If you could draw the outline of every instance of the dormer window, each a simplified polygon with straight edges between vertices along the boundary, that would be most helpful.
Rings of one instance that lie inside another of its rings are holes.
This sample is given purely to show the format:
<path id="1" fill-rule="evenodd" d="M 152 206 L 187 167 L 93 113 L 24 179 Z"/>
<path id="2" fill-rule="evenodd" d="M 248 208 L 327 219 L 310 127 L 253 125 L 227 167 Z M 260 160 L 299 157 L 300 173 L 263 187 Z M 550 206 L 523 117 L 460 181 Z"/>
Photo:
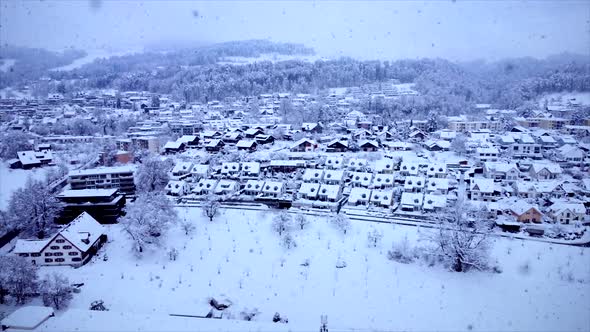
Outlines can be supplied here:
<path id="1" fill-rule="evenodd" d="M 414 199 L 414 203 L 417 203 L 415 204 L 419 203 L 419 200 L 418 199 Z"/>

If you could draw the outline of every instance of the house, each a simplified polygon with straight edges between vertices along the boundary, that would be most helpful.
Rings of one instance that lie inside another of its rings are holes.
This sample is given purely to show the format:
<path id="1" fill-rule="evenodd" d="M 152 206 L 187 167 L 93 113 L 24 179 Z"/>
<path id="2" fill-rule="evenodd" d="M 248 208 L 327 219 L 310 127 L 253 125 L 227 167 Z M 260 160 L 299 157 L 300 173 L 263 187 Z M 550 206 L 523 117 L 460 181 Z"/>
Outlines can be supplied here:
<path id="1" fill-rule="evenodd" d="M 542 214 L 536 206 L 535 206 L 522 201 L 511 205 L 508 209 L 509 214 L 516 218 L 517 222 L 528 223 L 530 222 L 535 223 L 542 223 Z"/>
<path id="2" fill-rule="evenodd" d="M 535 142 L 535 141 L 530 135 L 526 134 L 515 135 L 515 139 L 516 143 L 512 144 L 512 149 L 511 153 L 514 158 L 521 158 L 542 159 L 542 154 L 541 145 Z"/>
<path id="3" fill-rule="evenodd" d="M 368 172 L 351 172 L 350 175 L 351 183 L 352 187 L 365 187 L 365 188 L 369 187 L 371 183 L 373 178 L 373 174 Z"/>
<path id="4" fill-rule="evenodd" d="M 370 201 L 371 204 L 375 206 L 380 207 L 389 208 L 392 204 L 393 195 L 393 191 L 391 190 L 373 190 L 371 194 Z"/>
<path id="5" fill-rule="evenodd" d="M 393 187 L 394 185 L 394 178 L 393 174 L 376 174 L 373 180 L 372 185 L 373 188 L 381 189 Z"/>
<path id="6" fill-rule="evenodd" d="M 442 210 L 442 209 L 446 208 L 447 204 L 447 196 L 445 195 L 429 194 L 428 193 L 424 195 L 423 204 L 423 210 L 426 211 L 430 212 Z"/>
<path id="7" fill-rule="evenodd" d="M 94 218 L 101 223 L 116 223 L 118 219 L 122 214 L 123 207 L 125 206 L 126 200 L 125 196 L 119 193 L 118 189 L 113 188 L 109 189 L 92 189 L 70 190 L 64 190 L 55 197 L 61 202 L 62 209 L 57 223 L 66 223 L 71 221 L 84 212 L 88 213 Z"/>
<path id="8" fill-rule="evenodd" d="M 262 191 L 264 199 L 265 198 L 270 198 L 277 199 L 282 197 L 286 190 L 286 187 L 284 183 L 279 181 L 266 181 Z"/>
<path id="9" fill-rule="evenodd" d="M 343 183 L 345 174 L 343 170 L 327 170 L 324 172 L 323 181 L 324 183 L 332 185 L 339 185 Z"/>
<path id="10" fill-rule="evenodd" d="M 165 154 L 175 154 L 184 151 L 185 147 L 185 143 L 182 142 L 177 140 L 177 141 L 172 142 L 168 142 L 164 145 L 163 149 Z"/>
<path id="11" fill-rule="evenodd" d="M 290 150 L 293 152 L 310 152 L 316 150 L 318 147 L 318 143 L 315 141 L 307 138 L 303 138 L 293 144 Z"/>
<path id="12" fill-rule="evenodd" d="M 415 176 L 409 176 L 405 178 L 404 187 L 404 191 L 407 192 L 423 192 L 426 182 L 424 178 L 423 177 Z"/>
<path id="13" fill-rule="evenodd" d="M 252 152 L 256 150 L 257 146 L 257 142 L 253 140 L 240 140 L 236 145 L 238 150 L 241 151 L 247 151 Z"/>
<path id="14" fill-rule="evenodd" d="M 318 198 L 318 194 L 320 186 L 320 185 L 321 184 L 317 183 L 304 182 L 299 189 L 298 194 L 298 196 L 302 199 L 311 200 L 315 200 Z"/>
<path id="15" fill-rule="evenodd" d="M 235 177 L 239 176 L 240 170 L 240 163 L 236 162 L 223 162 L 221 166 L 221 173 L 223 176 L 230 177 Z"/>
<path id="16" fill-rule="evenodd" d="M 379 144 L 377 141 L 371 140 L 361 140 L 358 145 L 360 150 L 366 152 L 371 152 L 378 151 L 379 149 Z"/>
<path id="17" fill-rule="evenodd" d="M 520 173 L 517 166 L 513 163 L 495 162 L 485 162 L 483 167 L 484 171 L 484 175 L 488 178 L 505 183 L 509 184 L 513 183 L 519 179 Z"/>
<path id="18" fill-rule="evenodd" d="M 408 136 L 408 138 L 416 141 L 420 141 L 425 139 L 427 135 L 422 131 L 420 130 L 413 130 Z"/>
<path id="19" fill-rule="evenodd" d="M 366 129 L 362 128 L 357 130 L 352 133 L 352 138 L 354 138 L 356 140 L 366 140 L 373 137 L 373 133 L 370 131 Z"/>
<path id="20" fill-rule="evenodd" d="M 576 146 L 570 145 L 564 145 L 556 150 L 558 159 L 559 161 L 564 163 L 567 166 L 578 166 L 582 165 L 587 157 L 587 153 L 582 149 Z"/>
<path id="21" fill-rule="evenodd" d="M 264 181 L 260 180 L 248 180 L 244 188 L 244 194 L 251 196 L 256 196 L 260 194 L 264 185 Z"/>
<path id="22" fill-rule="evenodd" d="M 583 203 L 579 202 L 557 201 L 548 208 L 548 215 L 554 223 L 568 224 L 572 224 L 576 222 L 585 222 L 586 209 Z"/>
<path id="23" fill-rule="evenodd" d="M 245 177 L 253 177 L 257 178 L 260 174 L 260 163 L 258 162 L 243 162 L 241 165 L 242 172 L 242 176 Z"/>
<path id="24" fill-rule="evenodd" d="M 394 161 L 391 159 L 387 158 L 383 158 L 376 161 L 375 168 L 376 172 L 382 174 L 392 174 L 394 170 Z"/>
<path id="25" fill-rule="evenodd" d="M 209 165 L 199 164 L 195 164 L 191 169 L 190 173 L 193 180 L 199 180 L 203 178 L 207 178 L 209 175 Z"/>
<path id="26" fill-rule="evenodd" d="M 199 181 L 193 190 L 192 189 L 193 193 L 200 195 L 205 195 L 212 194 L 217 184 L 217 180 L 213 179 L 208 179 L 204 178 L 200 180 Z"/>
<path id="27" fill-rule="evenodd" d="M 275 142 L 275 138 L 271 135 L 260 134 L 255 137 L 255 140 L 257 144 L 262 144 L 260 145 L 268 144 L 272 144 Z"/>
<path id="28" fill-rule="evenodd" d="M 447 165 L 442 163 L 437 163 L 439 164 L 430 164 L 428 165 L 426 175 L 430 178 L 446 178 L 448 173 L 447 169 Z"/>
<path id="29" fill-rule="evenodd" d="M 259 135 L 264 134 L 264 131 L 259 128 L 249 128 L 251 129 L 247 129 L 244 133 L 246 138 L 248 138 L 252 139 Z"/>
<path id="30" fill-rule="evenodd" d="M 225 134 L 222 139 L 225 143 L 229 143 L 234 144 L 240 141 L 243 137 L 244 136 L 240 133 L 242 132 L 231 132 L 226 134 Z"/>
<path id="31" fill-rule="evenodd" d="M 136 187 L 134 181 L 134 167 L 130 165 L 129 166 L 103 167 L 91 169 L 77 170 L 70 171 L 68 177 L 68 182 L 72 190 L 87 189 L 103 189 L 118 188 L 120 192 L 126 195 L 134 195 Z"/>
<path id="32" fill-rule="evenodd" d="M 304 132 L 315 133 L 321 133 L 323 130 L 323 126 L 319 123 L 302 123 L 302 128 L 300 129 Z"/>
<path id="33" fill-rule="evenodd" d="M 319 183 L 322 179 L 324 175 L 324 170 L 322 169 L 306 169 L 303 174 L 302 179 L 304 182 Z"/>
<path id="34" fill-rule="evenodd" d="M 326 160 L 325 165 L 328 169 L 339 169 L 343 167 L 343 157 L 340 157 L 328 156 Z"/>
<path id="35" fill-rule="evenodd" d="M 419 171 L 419 163 L 418 163 L 414 161 L 410 162 L 402 161 L 401 165 L 400 166 L 400 174 L 403 176 L 417 176 Z"/>
<path id="36" fill-rule="evenodd" d="M 426 193 L 429 194 L 445 195 L 448 193 L 449 187 L 449 181 L 448 179 L 440 178 L 429 178 L 428 177 L 427 182 L 425 189 Z M 407 177 L 406 180 L 407 182 Z"/>
<path id="37" fill-rule="evenodd" d="M 318 194 L 318 198 L 323 201 L 331 202 L 335 202 L 339 200 L 340 198 L 341 192 L 341 188 L 339 185 L 321 184 Z"/>
<path id="38" fill-rule="evenodd" d="M 414 145 L 414 144 L 407 142 L 396 141 L 394 142 L 382 142 L 383 147 L 388 150 L 393 151 L 410 151 Z"/>
<path id="39" fill-rule="evenodd" d="M 476 149 L 476 158 L 477 158 L 482 162 L 495 162 L 498 160 L 499 152 L 497 148 L 493 147 L 480 147 Z"/>
<path id="40" fill-rule="evenodd" d="M 205 144 L 205 150 L 209 152 L 219 152 L 224 146 L 225 145 L 223 141 L 219 139 L 211 139 L 210 141 Z"/>
<path id="41" fill-rule="evenodd" d="M 222 133 L 218 132 L 220 131 L 211 130 L 207 130 L 202 133 L 204 139 L 217 139 L 222 137 Z"/>
<path id="42" fill-rule="evenodd" d="M 448 141 L 442 140 L 428 140 L 422 143 L 422 144 L 427 150 L 432 151 L 448 151 L 451 145 L 452 144 Z"/>
<path id="43" fill-rule="evenodd" d="M 222 179 L 217 184 L 214 190 L 214 193 L 218 195 L 227 195 L 235 193 L 239 191 L 240 187 L 239 183 L 236 181 L 232 180 Z"/>
<path id="44" fill-rule="evenodd" d="M 371 197 L 371 189 L 356 187 L 351 189 L 348 201 L 348 205 L 358 206 L 359 205 L 368 205 Z"/>
<path id="45" fill-rule="evenodd" d="M 401 198 L 400 202 L 400 206 L 401 210 L 406 211 L 412 212 L 421 210 L 423 202 L 423 194 L 421 193 L 417 193 L 403 192 Z"/>
<path id="46" fill-rule="evenodd" d="M 20 257 L 24 257 L 31 261 L 33 265 L 67 265 L 78 267 L 88 262 L 106 241 L 107 239 L 105 228 L 87 213 L 83 212 L 55 234 L 47 239 L 39 240 L 26 240 L 18 239 L 12 252 Z"/>
<path id="47" fill-rule="evenodd" d="M 350 171 L 362 171 L 366 169 L 368 165 L 368 161 L 364 159 L 352 158 L 348 161 L 347 168 Z"/>
<path id="48" fill-rule="evenodd" d="M 345 152 L 349 150 L 349 148 L 348 141 L 344 141 L 339 139 L 336 139 L 329 142 L 326 147 L 326 152 Z"/>
<path id="49" fill-rule="evenodd" d="M 292 173 L 302 168 L 306 168 L 306 162 L 303 160 L 271 160 L 267 168 L 272 172 Z"/>
<path id="50" fill-rule="evenodd" d="M 190 148 L 194 148 L 198 147 L 199 143 L 199 137 L 195 135 L 184 135 L 177 139 L 177 142 L 181 142 L 185 144 L 185 147 Z"/>
<path id="51" fill-rule="evenodd" d="M 2 319 L 0 323 L 0 330 L 20 331 L 27 330 L 42 330 L 37 328 L 49 319 L 56 316 L 52 307 L 27 305 L 17 309 Z"/>
<path id="52" fill-rule="evenodd" d="M 51 150 L 47 150 L 35 151 L 30 150 L 28 151 L 18 151 L 17 156 L 19 163 L 14 164 L 12 168 L 16 168 L 14 166 L 22 167 L 24 169 L 30 169 L 36 167 L 40 167 L 40 166 L 48 164 L 52 162 L 53 158 Z"/>
<path id="53" fill-rule="evenodd" d="M 562 169 L 558 164 L 549 162 L 543 162 L 541 163 L 532 163 L 532 164 L 529 170 L 529 175 L 533 178 L 539 180 L 548 180 L 555 179 L 562 174 Z"/>
<path id="54" fill-rule="evenodd" d="M 187 182 L 183 180 L 170 180 L 167 185 L 166 184 L 165 190 L 168 195 L 175 196 L 183 196 L 189 193 L 190 192 L 190 188 Z"/>
<path id="55" fill-rule="evenodd" d="M 479 178 L 474 178 L 471 182 L 470 190 L 470 194 L 471 200 L 476 201 L 492 202 L 496 201 L 500 193 L 501 192 L 497 191 L 493 179 Z"/>
<path id="56" fill-rule="evenodd" d="M 193 166 L 192 162 L 188 161 L 186 162 L 178 162 L 174 167 L 171 172 L 173 177 L 178 178 L 178 179 L 183 178 L 189 176 L 193 167 Z"/>

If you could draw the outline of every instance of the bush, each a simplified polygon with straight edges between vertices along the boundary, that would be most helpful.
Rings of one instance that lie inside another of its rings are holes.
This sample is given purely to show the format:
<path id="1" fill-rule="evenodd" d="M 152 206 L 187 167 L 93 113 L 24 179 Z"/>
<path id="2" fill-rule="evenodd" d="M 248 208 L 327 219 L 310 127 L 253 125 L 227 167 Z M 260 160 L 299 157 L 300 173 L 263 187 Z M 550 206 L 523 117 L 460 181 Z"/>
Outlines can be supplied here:
<path id="1" fill-rule="evenodd" d="M 395 261 L 399 263 L 407 264 L 413 262 L 416 256 L 415 254 L 415 250 L 410 247 L 408 241 L 407 236 L 402 241 L 398 243 L 394 243 L 392 246 L 392 250 L 388 251 L 387 255 L 389 260 Z"/>

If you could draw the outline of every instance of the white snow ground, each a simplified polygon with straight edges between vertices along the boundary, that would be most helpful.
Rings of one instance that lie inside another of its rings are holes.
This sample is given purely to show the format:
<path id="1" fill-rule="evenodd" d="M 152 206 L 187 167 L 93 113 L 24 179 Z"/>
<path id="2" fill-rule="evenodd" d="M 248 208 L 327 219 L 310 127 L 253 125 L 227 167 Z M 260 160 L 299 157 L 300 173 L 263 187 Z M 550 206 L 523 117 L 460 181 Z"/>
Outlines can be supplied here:
<path id="1" fill-rule="evenodd" d="M 519 240 L 496 239 L 492 257 L 503 270 L 501 274 L 486 272 L 453 273 L 437 266 L 429 267 L 421 263 L 402 264 L 387 260 L 386 253 L 393 241 L 399 241 L 406 236 L 413 245 L 427 229 L 355 221 L 346 236 L 327 223 L 324 217 L 309 217 L 312 223 L 303 231 L 296 229 L 292 231 L 298 246 L 290 251 L 281 247 L 279 237 L 271 231 L 270 223 L 276 212 L 226 209 L 211 223 L 203 217 L 200 208 L 179 208 L 181 218 L 194 222 L 197 228 L 194 235 L 186 237 L 178 227 L 169 232 L 166 248 L 137 260 L 130 251 L 130 242 L 117 224 L 109 227 L 109 241 L 99 256 L 83 268 L 43 267 L 40 272 L 64 271 L 73 283 L 84 282 L 81 293 L 75 295 L 70 308 L 87 309 L 92 301 L 102 299 L 111 311 L 139 315 L 162 314 L 204 314 L 207 310 L 206 297 L 228 297 L 234 302 L 231 311 L 237 319 L 244 308 L 258 308 L 262 314 L 257 319 L 263 322 L 270 322 L 275 311 L 287 317 L 294 330 L 318 330 L 321 314 L 328 314 L 328 327 L 332 330 L 342 329 L 413 330 L 584 331 L 590 326 L 590 278 L 589 249 Z M 367 233 L 373 226 L 385 234 L 379 248 L 367 248 Z M 170 261 L 166 254 L 170 247 L 176 247 L 180 253 L 177 261 Z M 346 261 L 347 267 L 339 269 L 334 266 L 339 259 Z M 101 255 L 106 252 L 109 260 L 104 262 Z M 310 263 L 308 267 L 300 265 L 307 259 Z"/>
<path id="2" fill-rule="evenodd" d="M 29 170 L 19 169 L 10 169 L 6 163 L 0 163 L 0 209 L 6 209 L 8 203 L 13 192 L 18 189 L 24 186 L 29 176 L 35 179 L 44 179 L 49 168 L 51 167 L 37 168 Z"/>

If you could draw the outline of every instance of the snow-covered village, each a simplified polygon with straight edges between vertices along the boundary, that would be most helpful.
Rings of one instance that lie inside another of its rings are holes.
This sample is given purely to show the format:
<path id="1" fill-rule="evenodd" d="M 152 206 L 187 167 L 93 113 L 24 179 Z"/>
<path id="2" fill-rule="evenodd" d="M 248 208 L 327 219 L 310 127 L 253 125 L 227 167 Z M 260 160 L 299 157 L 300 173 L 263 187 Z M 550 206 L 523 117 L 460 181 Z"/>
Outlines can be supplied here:
<path id="1" fill-rule="evenodd" d="M 330 54 L 313 40 L 307 43 L 279 43 L 262 38 L 220 37 L 241 40 L 127 51 L 53 51 L 48 47 L 0 46 L 0 327 L 5 331 L 590 331 L 590 51 L 574 47 L 590 40 L 587 27 L 575 43 L 547 49 L 547 55 L 529 54 L 525 47 L 486 61 L 448 53 L 396 53 L 384 48 L 367 55 Z M 188 15 L 200 24 L 210 24 L 239 15 L 253 15 L 248 2 L 236 3 L 235 15 L 226 5 L 175 3 L 166 11 L 160 1 L 123 3 L 92 1 L 75 10 L 58 1 L 0 3 L 2 7 L 0 36 L 20 46 L 15 32 L 26 10 L 34 23 L 58 8 L 81 11 L 89 21 L 141 7 L 164 21 L 167 11 L 191 8 Z M 391 8 L 420 16 L 435 9 L 454 17 L 458 8 L 486 17 L 478 6 L 505 10 L 502 3 L 465 4 L 453 3 L 317 3 L 363 16 L 371 10 L 385 40 L 395 40 L 379 11 Z M 316 29 L 321 19 L 316 3 L 278 3 L 265 9 L 289 22 L 302 7 Z M 560 22 L 551 9 L 559 2 L 535 3 L 542 19 Z M 590 21 L 589 3 L 572 2 L 572 15 Z M 533 29 L 526 20 L 520 28 Z"/>

